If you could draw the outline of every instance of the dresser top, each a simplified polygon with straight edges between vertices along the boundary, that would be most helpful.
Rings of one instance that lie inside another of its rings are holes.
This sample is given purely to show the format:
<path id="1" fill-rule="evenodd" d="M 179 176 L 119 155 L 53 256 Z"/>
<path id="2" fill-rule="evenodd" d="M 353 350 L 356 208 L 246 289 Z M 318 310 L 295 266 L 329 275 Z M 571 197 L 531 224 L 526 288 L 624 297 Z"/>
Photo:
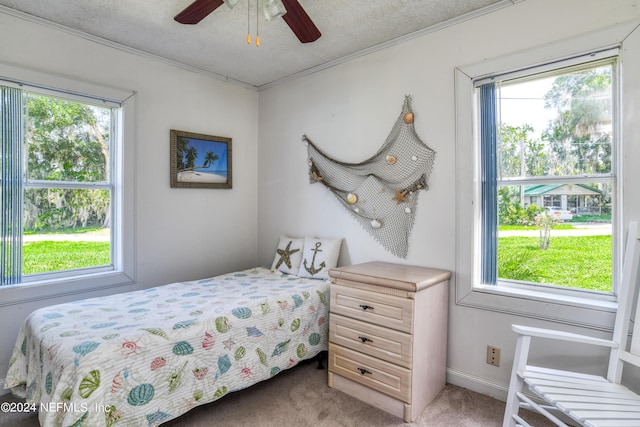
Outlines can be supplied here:
<path id="1" fill-rule="evenodd" d="M 450 278 L 451 272 L 443 270 L 434 269 L 423 267 L 390 263 L 382 262 L 369 262 L 358 264 L 336 268 L 329 271 L 329 275 L 334 283 L 338 279 L 372 284 L 410 291 L 416 292 L 446 280 Z"/>

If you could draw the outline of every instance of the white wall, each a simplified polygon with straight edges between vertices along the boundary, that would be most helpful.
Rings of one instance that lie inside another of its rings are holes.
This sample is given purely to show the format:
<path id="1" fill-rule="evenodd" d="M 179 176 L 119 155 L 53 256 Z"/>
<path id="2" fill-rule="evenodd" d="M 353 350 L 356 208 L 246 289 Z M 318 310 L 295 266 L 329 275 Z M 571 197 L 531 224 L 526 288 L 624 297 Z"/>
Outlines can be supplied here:
<path id="1" fill-rule="evenodd" d="M 258 96 L 256 92 L 182 69 L 171 64 L 134 54 L 56 29 L 0 13 L 0 63 L 56 74 L 65 77 L 136 92 L 136 118 L 134 139 L 125 140 L 136 157 L 124 159 L 134 170 L 135 181 L 124 182 L 126 186 L 135 185 L 134 232 L 125 238 L 135 240 L 135 285 L 118 288 L 118 292 L 184 280 L 196 279 L 255 266 L 257 258 L 257 154 Z M 169 129 L 229 137 L 233 138 L 233 189 L 171 189 L 169 179 Z M 32 293 L 21 304 L 3 305 L 3 298 L 17 291 L 4 288 L 0 293 L 0 389 L 20 323 L 33 310 L 44 306 L 111 292 L 82 293 L 58 298 L 44 298 Z"/>
<path id="2" fill-rule="evenodd" d="M 259 216 L 258 261 L 263 265 L 271 262 L 279 235 L 331 237 L 345 238 L 340 264 L 380 260 L 455 270 L 456 212 L 456 131 L 454 73 L 456 67 L 479 62 L 587 33 L 623 22 L 640 18 L 637 1 L 619 0 L 604 2 L 600 0 L 529 0 L 500 10 L 408 41 L 260 92 L 259 99 Z M 400 112 L 405 93 L 412 95 L 416 130 L 423 140 L 438 153 L 429 183 L 430 190 L 420 193 L 416 221 L 411 238 L 407 260 L 398 258 L 386 251 L 370 237 L 323 186 L 309 183 L 307 175 L 307 153 L 300 136 L 306 134 L 321 149 L 341 160 L 353 162 L 366 159 L 382 145 Z M 508 381 L 515 341 L 510 325 L 517 322 L 544 325 L 541 321 L 456 305 L 455 287 L 452 281 L 450 300 L 450 319 L 448 353 L 448 381 L 502 398 Z M 499 368 L 485 364 L 486 347 L 489 343 L 502 348 L 502 362 Z M 542 356 L 561 362 L 567 360 L 567 348 L 555 347 Z M 624 181 L 639 182 L 636 170 L 635 176 L 627 175 Z M 624 74 L 627 80 L 638 79 L 638 74 Z M 636 191 L 629 185 L 627 191 Z"/>

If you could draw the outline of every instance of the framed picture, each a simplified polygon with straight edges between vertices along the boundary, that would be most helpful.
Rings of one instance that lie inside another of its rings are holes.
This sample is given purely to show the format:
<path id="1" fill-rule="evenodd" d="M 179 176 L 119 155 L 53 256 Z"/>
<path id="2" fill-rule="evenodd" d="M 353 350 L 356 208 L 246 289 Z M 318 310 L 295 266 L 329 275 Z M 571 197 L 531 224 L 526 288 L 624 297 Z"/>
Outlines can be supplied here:
<path id="1" fill-rule="evenodd" d="M 232 188 L 232 138 L 193 133 L 176 130 L 170 130 L 170 180 L 172 188 Z"/>

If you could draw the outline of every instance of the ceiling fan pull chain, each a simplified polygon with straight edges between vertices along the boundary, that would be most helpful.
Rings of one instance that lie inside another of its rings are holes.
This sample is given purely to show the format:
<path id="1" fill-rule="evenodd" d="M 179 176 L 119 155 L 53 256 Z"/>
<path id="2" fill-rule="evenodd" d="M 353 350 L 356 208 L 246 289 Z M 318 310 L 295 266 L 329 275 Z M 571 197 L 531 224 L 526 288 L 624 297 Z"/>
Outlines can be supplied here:
<path id="1" fill-rule="evenodd" d="M 247 31 L 246 42 L 247 44 L 251 44 L 250 25 L 250 1 L 248 1 L 247 16 Z"/>
<path id="2" fill-rule="evenodd" d="M 259 27 L 259 0 L 256 0 L 256 42 L 255 40 L 256 47 L 259 47 L 260 46 Z"/>

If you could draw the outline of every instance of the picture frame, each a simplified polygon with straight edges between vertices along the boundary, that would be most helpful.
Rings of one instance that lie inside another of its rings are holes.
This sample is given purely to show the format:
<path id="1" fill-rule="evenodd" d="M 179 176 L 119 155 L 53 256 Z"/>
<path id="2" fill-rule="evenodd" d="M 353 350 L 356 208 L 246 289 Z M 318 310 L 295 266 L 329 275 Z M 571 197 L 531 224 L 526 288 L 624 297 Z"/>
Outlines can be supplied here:
<path id="1" fill-rule="evenodd" d="M 170 129 L 170 182 L 172 188 L 232 188 L 232 138 L 209 135 Z"/>

